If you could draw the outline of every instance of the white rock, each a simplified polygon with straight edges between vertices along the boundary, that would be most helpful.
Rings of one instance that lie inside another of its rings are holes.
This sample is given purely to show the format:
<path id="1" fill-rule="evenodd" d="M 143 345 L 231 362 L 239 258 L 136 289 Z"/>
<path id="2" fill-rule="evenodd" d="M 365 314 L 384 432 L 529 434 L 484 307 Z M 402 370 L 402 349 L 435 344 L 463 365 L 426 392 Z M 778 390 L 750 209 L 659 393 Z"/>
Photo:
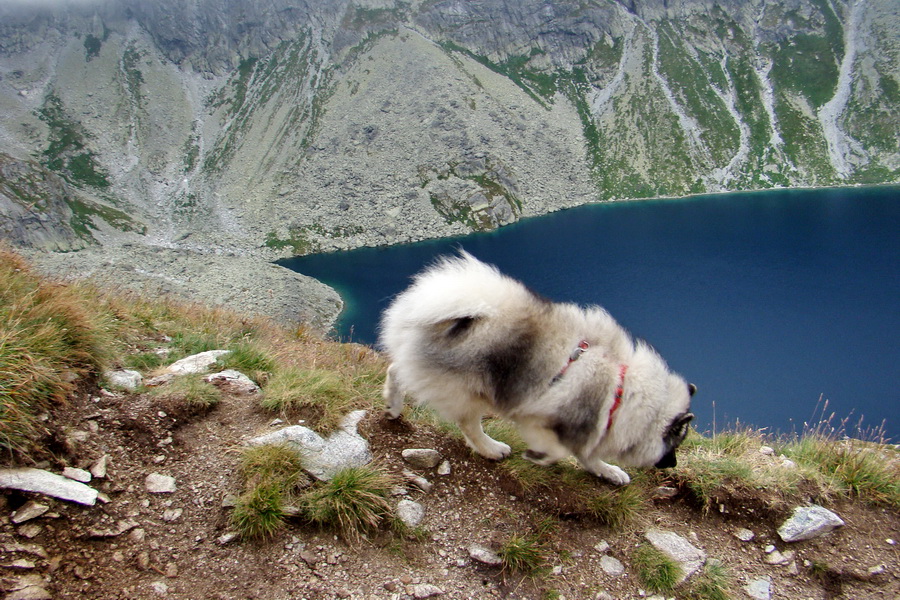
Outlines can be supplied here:
<path id="1" fill-rule="evenodd" d="M 52 596 L 44 587 L 37 585 L 33 586 L 28 586 L 10 593 L 9 595 L 5 596 L 5 600 L 52 600 Z"/>
<path id="2" fill-rule="evenodd" d="M 84 484 L 44 470 L 31 468 L 18 468 L 16 469 L 0 469 L 0 488 L 9 488 L 39 493 L 57 498 L 91 506 L 96 503 L 97 495 L 96 490 Z"/>
<path id="3" fill-rule="evenodd" d="M 745 592 L 752 598 L 755 600 L 770 600 L 771 596 L 771 577 L 766 577 L 764 578 L 750 581 L 744 588 Z"/>
<path id="4" fill-rule="evenodd" d="M 441 455 L 436 450 L 430 449 L 404 449 L 401 454 L 404 460 L 412 466 L 416 468 L 433 468 L 439 464 L 441 460 Z"/>
<path id="5" fill-rule="evenodd" d="M 418 526 L 424 518 L 425 510 L 421 504 L 407 499 L 403 499 L 398 502 L 396 513 L 397 516 L 407 527 L 414 528 Z"/>
<path id="6" fill-rule="evenodd" d="M 168 585 L 164 582 L 161 581 L 151 582 L 150 586 L 153 591 L 160 595 L 168 595 Z"/>
<path id="7" fill-rule="evenodd" d="M 176 481 L 174 477 L 156 473 L 150 473 L 145 480 L 145 489 L 150 493 L 173 493 L 177 490 Z"/>
<path id="8" fill-rule="evenodd" d="M 418 584 L 413 587 L 412 594 L 415 598 L 419 600 L 440 595 L 444 593 L 442 589 L 430 584 Z"/>
<path id="9" fill-rule="evenodd" d="M 610 548 L 609 542 L 602 540 L 594 546 L 595 550 L 600 553 L 606 553 Z"/>
<path id="10" fill-rule="evenodd" d="M 70 467 L 64 467 L 62 474 L 63 476 L 69 479 L 83 483 L 87 483 L 91 481 L 93 475 L 88 471 L 81 469 Z"/>
<path id="11" fill-rule="evenodd" d="M 749 529 L 743 528 L 738 528 L 734 533 L 735 537 L 740 540 L 746 542 L 752 541 L 755 537 L 755 533 Z"/>
<path id="12" fill-rule="evenodd" d="M 350 413 L 345 417 L 338 429 L 325 439 L 315 432 L 303 426 L 291 426 L 250 440 L 249 445 L 254 446 L 270 444 L 287 444 L 296 448 L 303 456 L 305 470 L 317 479 L 328 482 L 341 468 L 362 466 L 371 462 L 372 456 L 368 442 L 357 433 L 357 425 L 367 413 L 363 410 L 357 410 Z"/>
<path id="13" fill-rule="evenodd" d="M 405 479 L 427 494 L 432 490 L 433 484 L 425 478 L 409 470 L 403 470 L 402 473 Z"/>
<path id="14" fill-rule="evenodd" d="M 759 452 L 764 455 L 774 455 L 774 449 L 771 447 L 763 445 L 759 448 Z"/>
<path id="15" fill-rule="evenodd" d="M 437 474 L 441 476 L 448 476 L 451 472 L 451 466 L 449 460 L 445 460 L 437 467 Z"/>
<path id="16" fill-rule="evenodd" d="M 174 509 L 166 509 L 163 514 L 163 520 L 167 522 L 173 522 L 179 519 L 183 513 L 183 508 L 176 508 Z"/>
<path id="17" fill-rule="evenodd" d="M 495 566 L 502 564 L 502 559 L 494 552 L 478 544 L 474 544 L 468 547 L 469 556 L 473 559 L 484 564 Z"/>
<path id="18" fill-rule="evenodd" d="M 90 467 L 90 474 L 95 478 L 105 478 L 107 474 L 109 462 L 109 455 L 105 454 Z"/>
<path id="19" fill-rule="evenodd" d="M 834 513 L 818 505 L 807 506 L 795 508 L 793 515 L 778 528 L 778 534 L 784 542 L 792 542 L 813 539 L 831 531 L 836 528 L 844 525 L 843 521 Z"/>
<path id="20" fill-rule="evenodd" d="M 260 387 L 251 379 L 246 375 L 236 370 L 229 369 L 207 376 L 203 380 L 214 385 L 225 387 L 232 392 L 240 394 L 252 394 L 260 392 Z"/>
<path id="21" fill-rule="evenodd" d="M 49 506 L 47 505 L 30 500 L 23 505 L 12 514 L 11 521 L 16 524 L 23 523 L 38 517 L 49 511 Z"/>
<path id="22" fill-rule="evenodd" d="M 706 561 L 706 554 L 683 538 L 673 532 L 657 530 L 652 530 L 645 533 L 645 537 L 656 548 L 680 564 L 682 575 L 678 582 L 684 581 L 702 567 Z"/>
<path id="23" fill-rule="evenodd" d="M 143 376 L 137 371 L 125 369 L 126 370 L 107 371 L 103 374 L 110 386 L 117 389 L 122 389 L 130 391 L 136 390 L 143 383 Z"/>
<path id="24" fill-rule="evenodd" d="M 182 375 L 206 372 L 210 366 L 214 364 L 218 358 L 231 352 L 228 350 L 212 350 L 193 355 L 180 360 L 173 363 L 166 368 L 167 372 Z"/>
<path id="25" fill-rule="evenodd" d="M 600 564 L 603 571 L 609 575 L 616 577 L 620 576 L 625 573 L 625 568 L 622 562 L 613 557 L 605 555 L 600 559 Z"/>

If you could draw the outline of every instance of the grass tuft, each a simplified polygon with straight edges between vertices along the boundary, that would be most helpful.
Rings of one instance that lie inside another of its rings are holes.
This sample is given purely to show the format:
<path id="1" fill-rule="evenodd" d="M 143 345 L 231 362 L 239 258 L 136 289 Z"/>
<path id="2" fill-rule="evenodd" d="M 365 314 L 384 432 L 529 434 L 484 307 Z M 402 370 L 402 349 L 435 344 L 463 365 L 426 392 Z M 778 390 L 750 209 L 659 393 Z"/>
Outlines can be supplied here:
<path id="1" fill-rule="evenodd" d="M 315 523 L 338 530 L 345 539 L 353 541 L 374 530 L 382 523 L 391 519 L 392 511 L 388 500 L 390 491 L 395 482 L 393 477 L 376 467 L 370 466 L 344 468 L 337 472 L 331 480 L 309 490 L 300 499 L 302 508 L 306 516 Z"/>
<path id="2" fill-rule="evenodd" d="M 632 564 L 637 569 L 639 581 L 651 591 L 665 593 L 673 591 L 681 576 L 681 569 L 675 561 L 650 544 L 645 543 L 640 545 L 632 556 Z"/>
<path id="3" fill-rule="evenodd" d="M 502 561 L 504 571 L 529 575 L 537 575 L 546 570 L 548 563 L 548 547 L 539 534 L 514 534 L 499 548 L 498 553 Z"/>
<path id="4" fill-rule="evenodd" d="M 109 349 L 112 344 L 110 321 L 107 315 L 90 310 L 96 293 L 91 286 L 58 285 L 37 276 L 20 256 L 0 245 L 0 448 L 13 453 L 26 453 L 43 430 L 38 415 L 65 401 L 81 377 L 98 374 L 111 358 Z"/>
<path id="5" fill-rule="evenodd" d="M 231 515 L 231 522 L 242 538 L 247 539 L 270 539 L 284 527 L 285 520 L 284 503 L 284 489 L 279 481 L 267 480 L 251 488 L 241 495 Z"/>
<path id="6" fill-rule="evenodd" d="M 343 417 L 352 410 L 371 403 L 360 392 L 352 380 L 334 371 L 323 369 L 302 369 L 294 367 L 286 367 L 277 370 L 268 381 L 261 402 L 261 407 L 274 412 L 287 413 L 306 410 L 312 413 L 309 417 L 313 420 L 315 428 L 320 431 L 328 431 L 334 429 Z"/>
<path id="7" fill-rule="evenodd" d="M 202 414 L 217 406 L 221 400 L 221 393 L 218 388 L 205 381 L 202 374 L 190 374 L 175 378 L 165 386 L 155 388 L 151 388 L 151 394 L 156 397 L 164 399 L 171 403 L 183 408 L 190 414 Z"/>
<path id="8" fill-rule="evenodd" d="M 693 576 L 690 581 L 690 585 L 684 597 L 688 600 L 730 600 L 732 597 L 733 579 L 727 568 L 719 560 L 710 559 L 706 564 L 702 572 Z"/>
<path id="9" fill-rule="evenodd" d="M 229 353 L 216 359 L 218 366 L 223 369 L 233 369 L 243 373 L 259 384 L 265 384 L 269 377 L 276 369 L 276 360 L 257 343 L 245 340 L 228 346 Z"/>
<path id="10" fill-rule="evenodd" d="M 284 526 L 286 516 L 285 507 L 301 476 L 302 463 L 299 453 L 288 446 L 274 444 L 248 448 L 243 452 L 240 463 L 239 472 L 244 483 L 245 491 L 239 498 L 231 517 L 232 524 L 243 539 L 270 539 Z"/>

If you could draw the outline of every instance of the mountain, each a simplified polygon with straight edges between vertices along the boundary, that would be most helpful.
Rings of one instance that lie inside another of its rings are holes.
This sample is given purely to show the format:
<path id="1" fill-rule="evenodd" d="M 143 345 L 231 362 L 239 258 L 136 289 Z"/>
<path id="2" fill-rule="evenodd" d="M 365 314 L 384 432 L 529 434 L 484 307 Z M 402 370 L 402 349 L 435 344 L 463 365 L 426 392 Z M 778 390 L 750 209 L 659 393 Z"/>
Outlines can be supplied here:
<path id="1" fill-rule="evenodd" d="M 900 182 L 900 8 L 893 0 L 678 1 L 522 0 L 191 0 L 0 0 L 0 234 L 20 247 L 45 251 L 90 248 L 99 257 L 126 244 L 192 252 L 264 257 L 401 242 L 494 228 L 528 216 L 594 201 L 790 186 L 850 185 Z"/>

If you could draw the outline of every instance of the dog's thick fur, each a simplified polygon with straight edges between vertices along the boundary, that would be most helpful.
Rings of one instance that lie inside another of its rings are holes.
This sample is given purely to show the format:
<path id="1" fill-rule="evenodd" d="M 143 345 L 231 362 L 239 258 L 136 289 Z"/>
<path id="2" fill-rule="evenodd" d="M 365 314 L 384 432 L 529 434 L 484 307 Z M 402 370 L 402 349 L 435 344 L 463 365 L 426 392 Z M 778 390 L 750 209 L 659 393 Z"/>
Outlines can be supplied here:
<path id="1" fill-rule="evenodd" d="M 551 303 L 465 252 L 458 257 L 445 257 L 415 277 L 413 284 L 396 298 L 382 317 L 380 343 L 391 359 L 384 391 L 389 417 L 399 417 L 405 393 L 435 409 L 440 416 L 459 425 L 469 446 L 481 456 L 497 460 L 509 456 L 510 447 L 485 435 L 480 422 L 485 413 L 497 413 L 515 422 L 529 448 L 525 458 L 548 465 L 572 453 L 588 471 L 619 485 L 630 482 L 628 474 L 607 460 L 626 466 L 675 466 L 675 450 L 688 432 L 690 397 L 696 388 L 668 369 L 664 361 L 646 344 L 634 341 L 603 308 Z M 587 350 L 573 352 L 580 345 Z"/>

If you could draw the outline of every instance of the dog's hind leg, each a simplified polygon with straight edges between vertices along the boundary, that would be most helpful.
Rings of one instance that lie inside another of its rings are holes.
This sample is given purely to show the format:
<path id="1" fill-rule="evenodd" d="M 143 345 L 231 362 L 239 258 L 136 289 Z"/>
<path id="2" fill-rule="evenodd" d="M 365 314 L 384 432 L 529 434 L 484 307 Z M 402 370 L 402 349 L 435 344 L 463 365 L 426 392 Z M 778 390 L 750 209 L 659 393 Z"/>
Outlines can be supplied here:
<path id="1" fill-rule="evenodd" d="M 385 382 L 383 390 L 383 397 L 387 405 L 386 414 L 389 418 L 394 419 L 399 417 L 403 408 L 404 400 L 404 392 L 397 381 L 395 364 L 391 364 L 388 368 Z"/>
<path id="2" fill-rule="evenodd" d="M 554 464 L 571 453 L 569 450 L 561 445 L 557 435 L 552 431 L 540 424 L 531 422 L 517 422 L 519 432 L 529 448 L 523 454 L 523 458 L 541 466 L 548 466 Z"/>
<path id="3" fill-rule="evenodd" d="M 511 450 L 507 444 L 494 440 L 485 434 L 482 428 L 481 420 L 482 414 L 477 411 L 471 411 L 459 416 L 455 420 L 463 434 L 469 447 L 480 455 L 492 460 L 500 460 L 506 457 L 510 454 Z"/>

